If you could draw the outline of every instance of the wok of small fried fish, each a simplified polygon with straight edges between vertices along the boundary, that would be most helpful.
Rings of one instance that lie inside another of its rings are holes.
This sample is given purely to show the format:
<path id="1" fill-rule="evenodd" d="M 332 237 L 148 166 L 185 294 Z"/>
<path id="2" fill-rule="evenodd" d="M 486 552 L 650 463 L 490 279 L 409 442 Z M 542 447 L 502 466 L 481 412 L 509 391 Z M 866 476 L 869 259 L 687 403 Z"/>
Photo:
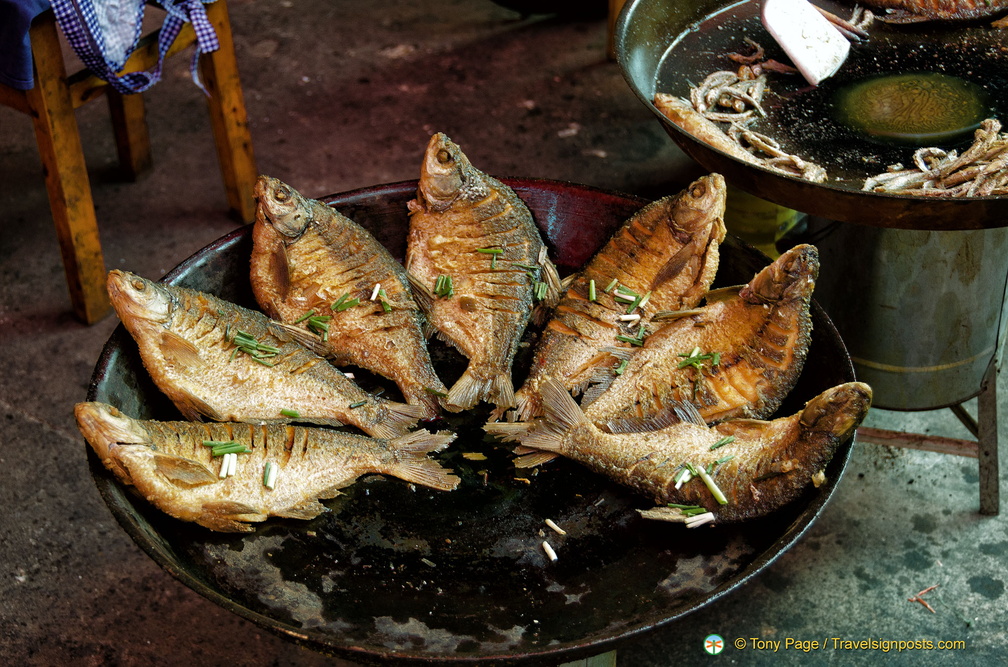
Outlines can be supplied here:
<path id="1" fill-rule="evenodd" d="M 537 284 L 544 284 L 544 302 L 551 304 L 559 297 L 559 277 L 527 206 L 509 187 L 475 168 L 459 147 L 442 133 L 432 136 L 424 156 L 416 198 L 409 203 L 410 218 L 405 268 L 430 290 L 432 296 L 424 302 L 429 320 L 439 336 L 468 359 L 468 368 L 449 390 L 445 405 L 452 409 L 469 409 L 484 399 L 503 410 L 515 405 L 511 371 L 516 350 L 532 314 Z M 450 278 L 450 291 L 442 284 Z"/>
<path id="2" fill-rule="evenodd" d="M 293 419 L 283 413 L 296 413 L 298 420 L 325 425 L 351 424 L 376 437 L 394 437 L 404 434 L 424 412 L 422 407 L 396 403 L 371 395 L 352 382 L 345 374 L 296 341 L 285 329 L 262 314 L 196 290 L 153 282 L 128 272 L 112 270 L 107 278 L 110 299 L 121 321 L 137 343 L 144 366 L 159 389 L 169 397 L 185 418 L 245 422 L 284 422 Z M 255 345 L 240 345 L 245 340 L 255 340 Z"/>
<path id="3" fill-rule="evenodd" d="M 455 488 L 460 480 L 426 455 L 444 448 L 456 437 L 450 433 L 434 434 L 421 430 L 390 440 L 374 438 L 322 428 L 274 424 L 269 425 L 169 422 L 131 419 L 109 404 L 77 403 L 75 415 L 79 428 L 104 464 L 123 484 L 132 485 L 157 508 L 178 519 L 193 522 L 216 531 L 245 532 L 253 530 L 253 524 L 274 517 L 310 519 L 327 510 L 318 500 L 332 498 L 363 474 L 380 473 L 447 492 Z M 249 451 L 243 452 L 232 476 L 221 476 L 222 457 L 215 457 L 209 443 L 235 442 Z M 265 484 L 269 466 L 278 468 L 272 489 Z"/>
<path id="4" fill-rule="evenodd" d="M 738 521 L 763 516 L 794 500 L 827 465 L 839 444 L 848 439 L 866 415 L 872 398 L 869 386 L 854 381 L 829 389 L 809 401 L 804 409 L 790 416 L 768 421 L 746 419 L 730 420 L 709 428 L 698 415 L 664 416 L 644 430 L 636 423 L 631 432 L 622 432 L 618 422 L 611 423 L 609 433 L 594 425 L 564 388 L 550 379 L 542 384 L 542 396 L 546 417 L 538 423 L 506 424 L 505 438 L 519 442 L 529 453 L 515 460 L 519 467 L 540 464 L 542 452 L 565 455 L 661 504 L 671 503 L 701 506 L 714 513 L 717 521 Z M 704 469 L 727 500 L 722 505 L 706 483 L 696 478 L 676 489 L 676 479 L 685 462 Z"/>
<path id="5" fill-rule="evenodd" d="M 721 175 L 712 174 L 698 179 L 676 196 L 664 198 L 646 206 L 628 220 L 576 275 L 568 279 L 567 289 L 548 322 L 534 351 L 532 367 L 526 380 L 517 393 L 517 419 L 526 420 L 542 414 L 537 388 L 546 376 L 553 378 L 575 393 L 580 393 L 590 382 L 596 370 L 612 361 L 605 348 L 631 347 L 627 339 L 639 338 L 648 328 L 655 312 L 693 308 L 703 298 L 716 274 L 719 257 L 718 248 L 726 233 L 723 220 L 726 186 Z M 621 315 L 640 315 L 638 320 L 621 321 Z"/>
<path id="6" fill-rule="evenodd" d="M 692 403 L 706 423 L 735 418 L 766 419 L 775 412 L 796 382 L 803 367 L 811 339 L 811 297 L 819 267 L 818 252 L 814 246 L 802 245 L 792 248 L 758 273 L 746 287 L 717 290 L 720 297 L 686 315 L 664 325 L 646 339 L 639 351 L 632 351 L 620 375 L 610 374 L 611 383 L 593 402 L 581 401 L 589 420 L 599 425 L 618 418 L 651 418 L 677 403 Z"/>
<path id="7" fill-rule="evenodd" d="M 439 412 L 438 396 L 448 392 L 434 370 L 424 336 L 424 317 L 413 296 L 405 269 L 367 230 L 320 201 L 309 199 L 275 178 L 261 175 L 254 190 L 257 202 L 250 276 L 256 300 L 268 316 L 297 328 L 291 332 L 308 346 L 338 365 L 353 364 L 394 380 L 408 403 L 424 407 L 424 418 L 434 418 Z"/>
<path id="8" fill-rule="evenodd" d="M 221 531 L 246 531 L 269 516 L 312 518 L 325 509 L 319 502 L 367 472 L 383 473 L 442 490 L 454 489 L 459 480 L 426 456 L 449 444 L 454 436 L 406 429 L 441 407 L 463 411 L 483 400 L 495 404 L 494 418 L 506 414 L 528 421 L 487 423 L 486 431 L 519 443 L 517 466 L 534 466 L 562 454 L 659 502 L 701 504 L 725 522 L 761 516 L 795 499 L 864 417 L 871 400 L 871 388 L 854 382 L 825 391 L 791 417 L 767 421 L 800 374 L 810 338 L 809 300 L 819 264 L 814 247 L 802 245 L 782 256 L 741 289 L 708 292 L 718 265 L 718 245 L 724 238 L 724 181 L 718 173 L 700 178 L 676 196 L 653 202 L 631 217 L 580 271 L 562 285 L 528 209 L 511 189 L 475 168 L 447 135 L 435 134 L 425 152 L 416 198 L 412 199 L 405 271 L 370 234 L 325 204 L 306 198 L 276 179 L 261 177 L 256 187 L 257 211 L 250 279 L 264 315 L 199 291 L 156 283 L 123 271 L 109 272 L 108 294 L 153 380 L 190 422 L 134 420 L 103 404 L 78 404 L 77 425 L 108 469 L 169 515 Z M 470 360 L 462 377 L 446 392 L 431 364 L 424 337 L 425 323 Z M 372 370 L 397 382 L 410 405 L 382 400 L 360 389 L 324 357 Z M 551 317 L 535 350 L 528 378 L 515 396 L 510 367 L 538 298 L 537 314 Z M 222 475 L 209 443 L 225 441 L 248 448 L 233 476 Z M 685 464 L 708 470 L 727 500 L 723 505 L 700 480 L 675 485 Z M 353 425 L 374 437 L 288 424 L 293 420 L 329 426 Z M 282 482 L 266 487 L 266 462 L 282 471 Z M 580 407 L 572 397 L 589 387 Z"/>

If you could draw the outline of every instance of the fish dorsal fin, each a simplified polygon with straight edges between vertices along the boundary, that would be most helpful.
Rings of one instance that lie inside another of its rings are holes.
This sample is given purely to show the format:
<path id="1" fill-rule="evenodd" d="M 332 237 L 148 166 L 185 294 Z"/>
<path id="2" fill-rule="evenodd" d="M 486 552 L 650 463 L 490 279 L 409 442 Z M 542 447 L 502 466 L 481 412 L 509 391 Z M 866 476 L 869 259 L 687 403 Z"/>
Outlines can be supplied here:
<path id="1" fill-rule="evenodd" d="M 571 285 L 577 278 L 579 274 L 574 273 L 567 276 L 561 280 L 560 285 L 560 289 L 564 292 L 569 289 Z"/>
<path id="2" fill-rule="evenodd" d="M 691 237 L 691 240 L 672 256 L 661 268 L 657 273 L 654 278 L 651 285 L 652 290 L 656 289 L 668 281 L 679 275 L 690 260 L 697 255 L 697 240 Z"/>
<path id="3" fill-rule="evenodd" d="M 615 434 L 637 433 L 661 430 L 677 424 L 688 423 L 706 426 L 696 407 L 689 403 L 676 402 L 650 417 L 633 417 L 609 420 L 606 424 L 606 430 Z"/>
<path id="4" fill-rule="evenodd" d="M 204 464 L 188 458 L 158 452 L 154 454 L 155 469 L 174 484 L 185 488 L 189 488 L 219 482 L 218 476 Z"/>
<path id="5" fill-rule="evenodd" d="M 316 499 L 311 499 L 299 504 L 274 512 L 275 515 L 279 517 L 306 520 L 313 519 L 328 509 Z"/>
<path id="6" fill-rule="evenodd" d="M 630 359 L 637 351 L 634 347 L 629 347 L 625 348 L 621 347 L 608 347 L 602 347 L 601 352 L 613 357 L 621 361 Z"/>
<path id="7" fill-rule="evenodd" d="M 186 419 L 190 421 L 201 421 L 204 416 L 213 421 L 226 421 L 223 416 L 215 409 L 202 399 L 191 394 L 187 394 L 174 401 L 176 406 Z"/>
<path id="8" fill-rule="evenodd" d="M 277 291 L 281 301 L 287 300 L 290 290 L 290 270 L 288 257 L 286 251 L 286 244 L 282 242 L 277 243 L 274 251 L 270 256 L 269 269 L 273 279 L 273 284 Z"/>
<path id="9" fill-rule="evenodd" d="M 160 338 L 160 348 L 163 356 L 168 363 L 178 367 L 198 369 L 205 364 L 197 347 L 191 342 L 172 331 L 163 331 Z"/>
<path id="10" fill-rule="evenodd" d="M 678 421 L 685 423 L 690 423 L 701 426 L 706 426 L 706 422 L 697 408 L 694 403 L 677 401 L 671 404 L 667 409 L 675 415 Z"/>

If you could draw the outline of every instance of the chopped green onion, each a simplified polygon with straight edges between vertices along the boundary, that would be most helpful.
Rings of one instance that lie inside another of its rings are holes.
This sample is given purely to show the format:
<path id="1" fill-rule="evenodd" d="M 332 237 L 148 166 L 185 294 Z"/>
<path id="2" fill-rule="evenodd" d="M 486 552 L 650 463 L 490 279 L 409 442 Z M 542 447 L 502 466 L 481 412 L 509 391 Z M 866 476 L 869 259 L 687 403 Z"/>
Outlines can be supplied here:
<path id="1" fill-rule="evenodd" d="M 626 314 L 630 314 L 640 305 L 642 298 L 641 296 L 637 296 L 631 302 L 627 309 Z"/>
<path id="2" fill-rule="evenodd" d="M 614 371 L 615 375 L 620 375 L 624 372 L 628 365 L 629 361 L 628 359 L 623 359 L 617 366 Z"/>
<path id="3" fill-rule="evenodd" d="M 316 311 L 313 309 L 307 312 L 293 323 L 298 324 L 305 320 L 310 318 L 315 315 Z"/>
<path id="4" fill-rule="evenodd" d="M 725 436 L 709 447 L 709 451 L 713 451 L 725 445 L 729 444 L 735 440 L 735 436 Z"/>
<path id="5" fill-rule="evenodd" d="M 451 297 L 453 294 L 453 287 L 451 275 L 439 275 L 436 281 L 434 291 L 436 296 L 443 297 Z"/>
<path id="6" fill-rule="evenodd" d="M 447 398 L 448 394 L 426 386 L 423 388 L 426 392 L 440 398 Z"/>
<path id="7" fill-rule="evenodd" d="M 701 479 L 705 484 L 717 502 L 722 505 L 728 504 L 728 500 L 714 481 L 710 476 L 702 467 L 697 470 Z"/>
<path id="8" fill-rule="evenodd" d="M 692 479 L 693 475 L 691 471 L 692 466 L 686 462 L 674 478 L 675 486 L 676 489 L 682 488 L 680 487 Z"/>
<path id="9" fill-rule="evenodd" d="M 540 301 L 544 300 L 547 294 L 548 288 L 547 283 L 540 281 L 536 281 L 534 288 L 534 298 Z"/>
<path id="10" fill-rule="evenodd" d="M 644 341 L 640 338 L 636 338 L 624 335 L 620 335 L 615 337 L 617 340 L 628 343 L 635 346 L 642 346 Z"/>
<path id="11" fill-rule="evenodd" d="M 373 289 L 369 300 L 374 301 L 377 297 L 381 290 L 381 283 L 377 282 Z"/>
<path id="12" fill-rule="evenodd" d="M 338 305 L 336 304 L 331 308 L 337 312 L 343 312 L 350 308 L 358 306 L 360 303 L 360 298 L 355 297 L 347 300 L 342 300 Z"/>
<path id="13" fill-rule="evenodd" d="M 313 316 L 308 319 L 307 325 L 309 329 L 322 337 L 324 342 L 328 339 L 330 316 Z"/>
<path id="14" fill-rule="evenodd" d="M 213 457 L 219 457 L 231 453 L 251 453 L 252 450 L 248 449 L 243 443 L 233 441 L 204 441 L 202 445 L 211 447 L 211 453 Z"/>
<path id="15" fill-rule="evenodd" d="M 594 279 L 590 279 L 589 283 L 588 294 L 589 301 L 594 302 L 596 301 L 596 287 Z"/>
<path id="16" fill-rule="evenodd" d="M 359 408 L 359 407 L 363 406 L 367 403 L 366 399 L 361 401 L 355 402 L 350 404 L 349 407 L 351 409 Z"/>
<path id="17" fill-rule="evenodd" d="M 635 297 L 627 295 L 624 295 L 616 291 L 613 295 L 613 299 L 618 302 L 623 303 L 634 303 Z"/>
<path id="18" fill-rule="evenodd" d="M 649 302 L 652 292 L 648 290 L 643 296 L 640 302 L 637 307 L 643 309 L 645 305 Z"/>
<path id="19" fill-rule="evenodd" d="M 279 470 L 279 466 L 274 465 L 271 461 L 267 461 L 264 468 L 264 474 L 263 483 L 266 488 L 273 490 L 275 486 L 276 480 Z"/>
<path id="20" fill-rule="evenodd" d="M 330 306 L 331 310 L 335 311 L 339 309 L 343 304 L 351 296 L 348 291 L 341 296 Z"/>
<path id="21" fill-rule="evenodd" d="M 498 255 L 503 254 L 504 250 L 500 248 L 480 248 L 476 251 L 485 254 Z"/>
<path id="22" fill-rule="evenodd" d="M 392 305 L 389 303 L 386 291 L 383 288 L 378 291 L 379 300 L 382 306 L 384 312 L 388 313 L 393 311 Z"/>
<path id="23" fill-rule="evenodd" d="M 299 419 L 300 415 L 298 411 L 291 409 L 282 409 L 279 413 L 283 416 L 294 419 Z"/>
<path id="24" fill-rule="evenodd" d="M 613 289 L 613 288 L 617 286 L 618 282 L 618 279 L 614 278 L 607 286 L 604 290 L 605 293 L 610 293 Z"/>
<path id="25" fill-rule="evenodd" d="M 715 461 L 714 462 L 715 465 L 720 465 L 729 461 L 735 458 L 735 455 L 728 455 L 720 458 Z"/>

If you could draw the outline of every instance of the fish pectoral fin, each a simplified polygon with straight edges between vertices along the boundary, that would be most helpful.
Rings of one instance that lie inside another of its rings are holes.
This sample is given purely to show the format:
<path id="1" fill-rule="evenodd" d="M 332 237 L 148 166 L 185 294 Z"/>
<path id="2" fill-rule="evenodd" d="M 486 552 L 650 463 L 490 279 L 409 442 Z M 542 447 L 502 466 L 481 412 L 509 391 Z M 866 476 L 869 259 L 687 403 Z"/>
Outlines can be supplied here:
<path id="1" fill-rule="evenodd" d="M 198 524 L 216 531 L 227 532 L 250 532 L 255 529 L 250 523 L 265 521 L 269 516 L 244 503 L 233 501 L 208 501 L 201 506 L 202 514 L 195 520 Z"/>
<path id="2" fill-rule="evenodd" d="M 218 476 L 204 464 L 184 457 L 159 452 L 154 454 L 155 469 L 174 484 L 182 487 L 189 488 L 219 482 Z"/>
<path id="3" fill-rule="evenodd" d="M 732 286 L 722 287 L 708 291 L 704 296 L 704 301 L 705 305 L 737 297 L 739 293 L 746 285 L 734 285 Z"/>
<path id="4" fill-rule="evenodd" d="M 276 322 L 273 325 L 292 339 L 315 354 L 324 357 L 328 355 L 331 351 L 329 345 L 318 336 L 298 326 Z"/>
<path id="5" fill-rule="evenodd" d="M 421 281 L 415 274 L 407 269 L 406 276 L 414 298 L 420 308 L 424 313 L 429 312 L 433 304 L 435 296 L 428 286 Z"/>
<path id="6" fill-rule="evenodd" d="M 171 331 L 163 331 L 161 335 L 160 346 L 162 354 L 168 363 L 178 367 L 197 369 L 205 365 L 198 348 L 191 342 Z"/>
<path id="7" fill-rule="evenodd" d="M 316 499 L 312 499 L 296 505 L 274 512 L 275 515 L 282 518 L 287 518 L 305 520 L 313 519 L 322 513 L 329 510 Z"/>
<path id="8" fill-rule="evenodd" d="M 227 421 L 219 412 L 205 401 L 188 393 L 187 395 L 176 400 L 175 405 L 187 420 L 192 421 L 202 421 L 203 416 L 213 421 Z"/>
<path id="9" fill-rule="evenodd" d="M 698 255 L 697 238 L 693 238 L 671 257 L 662 267 L 657 273 L 651 285 L 652 290 L 656 289 L 666 282 L 678 276 L 692 258 Z"/>
<path id="10" fill-rule="evenodd" d="M 281 301 L 288 299 L 290 288 L 290 273 L 289 262 L 286 250 L 286 245 L 282 242 L 276 244 L 275 251 L 270 255 L 269 269 L 272 276 L 274 286 L 277 290 Z"/>

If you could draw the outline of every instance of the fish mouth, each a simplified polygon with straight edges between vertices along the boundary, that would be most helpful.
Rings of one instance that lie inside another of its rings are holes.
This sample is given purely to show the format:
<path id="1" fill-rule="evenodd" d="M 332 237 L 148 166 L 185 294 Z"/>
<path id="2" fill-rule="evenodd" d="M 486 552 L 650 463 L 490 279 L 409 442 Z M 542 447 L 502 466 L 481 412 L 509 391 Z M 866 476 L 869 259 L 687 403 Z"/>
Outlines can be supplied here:
<path id="1" fill-rule="evenodd" d="M 801 425 L 807 429 L 822 432 L 830 432 L 842 440 L 850 436 L 866 417 L 872 402 L 872 388 L 863 382 L 850 382 L 829 389 L 811 400 L 807 405 L 801 416 Z"/>
<path id="2" fill-rule="evenodd" d="M 102 459 L 107 459 L 112 448 L 120 444 L 140 444 L 143 440 L 143 435 L 135 430 L 131 419 L 112 406 L 94 402 L 76 404 L 74 413 L 80 431 Z"/>
<path id="3" fill-rule="evenodd" d="M 256 211 L 257 215 L 257 220 L 269 225 L 283 236 L 296 240 L 305 232 L 310 221 L 307 216 L 296 215 L 300 201 L 299 195 L 295 189 L 279 180 L 262 174 L 256 182 L 253 193 L 257 203 Z"/>

